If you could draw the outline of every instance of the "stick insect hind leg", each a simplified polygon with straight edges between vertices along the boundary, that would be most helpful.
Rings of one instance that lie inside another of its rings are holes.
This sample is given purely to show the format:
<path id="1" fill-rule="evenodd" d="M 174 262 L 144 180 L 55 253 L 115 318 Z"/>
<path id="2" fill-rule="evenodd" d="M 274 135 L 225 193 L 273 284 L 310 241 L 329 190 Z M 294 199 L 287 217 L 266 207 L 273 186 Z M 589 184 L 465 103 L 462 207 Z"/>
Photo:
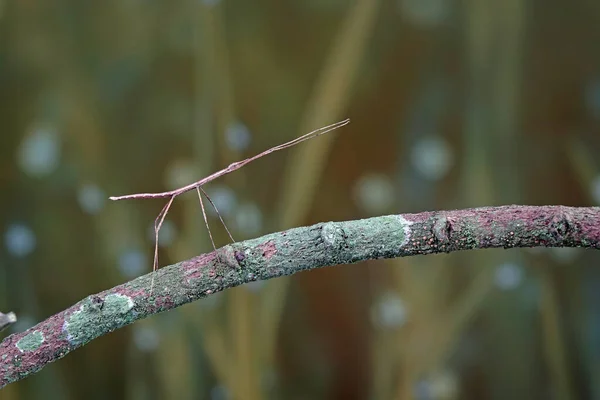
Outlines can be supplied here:
<path id="1" fill-rule="evenodd" d="M 221 222 L 232 242 L 234 243 L 236 242 L 234 238 L 232 236 L 229 230 L 222 217 L 213 201 L 211 199 L 201 186 L 200 186 L 196 189 L 199 189 L 204 195 L 210 203 L 214 209 L 218 216 Z"/>
<path id="2" fill-rule="evenodd" d="M 206 197 L 216 212 L 220 220 L 228 234 L 231 240 L 235 243 L 235 241 L 232 236 L 224 221 L 219 212 L 215 204 L 201 186 L 195 188 L 196 189 L 201 207 L 204 220 L 206 227 L 208 231 L 211 242 L 217 258 L 219 262 L 223 262 L 216 248 L 211 231 L 209 226 L 205 209 L 204 204 L 202 198 L 202 193 Z"/>
<path id="3" fill-rule="evenodd" d="M 221 262 L 220 256 L 217 251 L 213 238 L 208 222 L 206 213 L 204 205 L 200 191 L 201 190 L 197 187 L 196 189 L 201 207 L 202 212 L 206 228 L 207 228 L 212 245 L 216 256 L 219 262 Z"/>

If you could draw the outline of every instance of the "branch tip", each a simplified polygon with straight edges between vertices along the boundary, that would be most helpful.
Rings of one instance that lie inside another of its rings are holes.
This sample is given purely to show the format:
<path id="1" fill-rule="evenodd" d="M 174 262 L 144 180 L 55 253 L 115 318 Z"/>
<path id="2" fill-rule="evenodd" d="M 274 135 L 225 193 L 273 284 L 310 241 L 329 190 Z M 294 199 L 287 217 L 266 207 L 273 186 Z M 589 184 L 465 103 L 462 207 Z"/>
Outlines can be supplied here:
<path id="1" fill-rule="evenodd" d="M 6 314 L 4 314 L 0 312 L 0 331 L 4 330 L 5 329 L 16 322 L 18 320 L 17 319 L 16 315 L 12 312 L 10 312 Z"/>

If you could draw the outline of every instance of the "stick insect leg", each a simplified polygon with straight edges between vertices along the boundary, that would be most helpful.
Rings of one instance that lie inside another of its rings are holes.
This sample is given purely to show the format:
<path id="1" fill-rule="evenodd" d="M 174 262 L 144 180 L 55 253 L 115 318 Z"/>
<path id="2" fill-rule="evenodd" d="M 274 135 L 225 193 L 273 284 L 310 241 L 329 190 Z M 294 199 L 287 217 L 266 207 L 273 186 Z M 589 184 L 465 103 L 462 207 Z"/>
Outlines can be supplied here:
<path id="1" fill-rule="evenodd" d="M 221 222 L 228 234 L 228 235 L 233 243 L 235 243 L 235 239 L 232 236 L 216 206 L 202 187 L 199 187 L 199 188 L 210 203 L 216 212 Z"/>
<path id="2" fill-rule="evenodd" d="M 217 258 L 220 263 L 222 261 L 221 260 L 216 248 L 212 235 L 207 219 L 205 209 L 200 191 L 200 190 L 197 186 L 196 189 L 201 207 L 204 220 L 206 226 L 208 231 L 211 242 Z"/>
<path id="3" fill-rule="evenodd" d="M 173 201 L 176 196 L 172 196 L 167 203 L 160 212 L 155 220 L 154 226 L 155 236 L 155 243 L 153 267 L 153 273 L 158 269 L 158 255 L 159 233 L 160 229 L 167 215 L 171 205 Z M 152 294 L 153 290 L 154 280 L 154 276 L 153 274 L 151 283 L 150 294 Z"/>

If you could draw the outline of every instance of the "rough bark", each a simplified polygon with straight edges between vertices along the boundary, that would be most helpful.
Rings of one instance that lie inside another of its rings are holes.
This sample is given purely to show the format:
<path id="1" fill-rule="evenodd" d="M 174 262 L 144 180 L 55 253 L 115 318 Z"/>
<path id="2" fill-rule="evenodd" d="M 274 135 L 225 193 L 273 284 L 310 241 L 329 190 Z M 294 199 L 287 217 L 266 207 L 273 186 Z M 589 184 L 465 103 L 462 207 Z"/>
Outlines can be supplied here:
<path id="1" fill-rule="evenodd" d="M 24 332 L 10 335 L 0 343 L 0 388 L 31 375 L 50 363 L 98 337 L 141 319 L 182 305 L 223 290 L 256 280 L 264 280 L 321 267 L 353 263 L 373 259 L 401 257 L 472 249 L 528 247 L 565 247 L 600 248 L 600 207 L 580 208 L 560 206 L 504 206 L 471 209 L 385 216 L 353 221 L 320 223 L 312 226 L 296 228 L 229 245 L 219 249 L 219 259 L 213 251 L 161 269 L 105 291 L 89 296 L 67 309 L 49 318 Z M 154 285 L 151 293 L 151 280 L 154 275 Z"/>

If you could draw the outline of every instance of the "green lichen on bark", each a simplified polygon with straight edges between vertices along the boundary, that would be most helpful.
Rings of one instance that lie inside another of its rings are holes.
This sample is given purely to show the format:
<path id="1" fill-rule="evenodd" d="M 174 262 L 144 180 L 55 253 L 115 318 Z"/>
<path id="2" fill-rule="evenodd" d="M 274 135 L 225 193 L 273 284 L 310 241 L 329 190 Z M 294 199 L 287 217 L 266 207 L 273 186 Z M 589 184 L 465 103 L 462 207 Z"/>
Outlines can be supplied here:
<path id="1" fill-rule="evenodd" d="M 34 331 L 21 339 L 16 344 L 17 348 L 22 352 L 28 352 L 33 351 L 40 347 L 44 341 L 44 336 L 42 332 L 38 331 Z"/>
<path id="2" fill-rule="evenodd" d="M 66 319 L 63 328 L 67 336 L 67 340 L 73 344 L 77 344 L 86 343 L 100 335 L 118 328 L 135 320 L 135 316 L 132 311 L 134 304 L 133 300 L 128 296 L 116 293 L 107 295 L 103 300 L 97 296 L 91 296 L 84 300 L 78 310 L 74 312 Z"/>

